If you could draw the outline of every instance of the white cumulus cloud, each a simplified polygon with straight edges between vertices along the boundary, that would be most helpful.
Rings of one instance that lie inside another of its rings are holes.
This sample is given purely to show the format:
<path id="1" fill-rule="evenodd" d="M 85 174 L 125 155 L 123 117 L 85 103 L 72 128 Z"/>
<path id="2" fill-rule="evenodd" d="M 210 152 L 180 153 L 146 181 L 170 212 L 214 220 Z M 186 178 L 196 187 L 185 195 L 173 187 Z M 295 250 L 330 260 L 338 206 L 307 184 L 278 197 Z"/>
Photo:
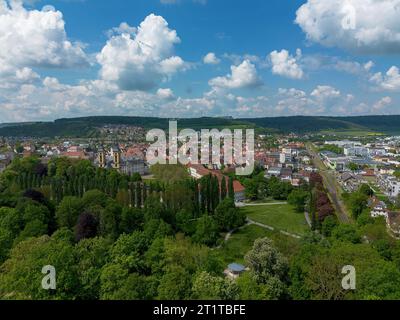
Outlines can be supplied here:
<path id="1" fill-rule="evenodd" d="M 163 17 L 150 14 L 139 26 L 135 34 L 131 32 L 123 32 L 112 37 L 97 56 L 97 60 L 101 67 L 100 74 L 103 80 L 114 82 L 123 90 L 141 90 L 146 91 L 152 89 L 161 81 L 167 79 L 173 74 L 180 70 L 185 69 L 186 65 L 180 57 L 173 55 L 174 48 L 175 44 L 181 43 L 176 31 L 169 28 L 167 22 Z M 130 26 L 128 30 L 134 30 Z"/>
<path id="2" fill-rule="evenodd" d="M 49 6 L 44 7 L 42 11 L 34 10 L 27 10 L 23 5 L 22 1 L 13 0 L 9 1 L 0 0 L 0 65 L 6 66 L 15 70 L 20 68 L 26 75 L 27 69 L 22 68 L 47 67 L 61 67 L 80 66 L 87 63 L 87 58 L 84 52 L 81 44 L 71 42 L 68 39 L 64 28 L 65 24 L 62 13 Z"/>
<path id="3" fill-rule="evenodd" d="M 208 64 L 215 65 L 220 63 L 220 59 L 214 54 L 216 53 L 211 52 L 204 56 L 203 60 L 204 64 Z"/>
<path id="4" fill-rule="evenodd" d="M 319 85 L 311 92 L 311 96 L 317 98 L 315 99 L 321 100 L 340 97 L 341 94 L 340 91 L 330 86 L 324 85 Z"/>
<path id="5" fill-rule="evenodd" d="M 385 97 L 384 97 L 378 101 L 372 106 L 372 110 L 375 112 L 380 112 L 384 111 L 386 107 L 392 104 L 392 98 L 387 96 Z"/>
<path id="6" fill-rule="evenodd" d="M 173 91 L 169 88 L 161 88 L 157 90 L 157 96 L 162 99 L 169 100 L 171 100 L 175 98 Z"/>
<path id="7" fill-rule="evenodd" d="M 386 91 L 393 91 L 397 92 L 400 91 L 400 72 L 398 67 L 394 66 L 393 66 L 385 73 L 387 74 L 382 74 L 381 72 L 374 74 L 370 79 L 370 81 L 376 84 L 378 89 Z"/>
<path id="8" fill-rule="evenodd" d="M 275 74 L 293 79 L 301 79 L 304 77 L 304 73 L 301 67 L 298 63 L 301 57 L 301 50 L 298 49 L 295 57 L 289 54 L 288 50 L 281 50 L 280 52 L 274 51 L 270 53 L 270 58 L 272 65 L 272 72 Z"/>
<path id="9" fill-rule="evenodd" d="M 231 74 L 229 74 L 224 77 L 217 77 L 209 81 L 209 85 L 213 87 L 217 87 L 221 88 L 232 89 L 249 88 L 258 86 L 262 83 L 257 73 L 256 66 L 248 60 L 244 60 L 240 65 L 236 66 L 231 66 Z"/>
<path id="10" fill-rule="evenodd" d="M 309 0 L 299 8 L 297 12 L 296 22 L 306 34 L 308 40 L 330 47 L 337 47 L 352 51 L 368 53 L 400 53 L 400 0 Z"/>

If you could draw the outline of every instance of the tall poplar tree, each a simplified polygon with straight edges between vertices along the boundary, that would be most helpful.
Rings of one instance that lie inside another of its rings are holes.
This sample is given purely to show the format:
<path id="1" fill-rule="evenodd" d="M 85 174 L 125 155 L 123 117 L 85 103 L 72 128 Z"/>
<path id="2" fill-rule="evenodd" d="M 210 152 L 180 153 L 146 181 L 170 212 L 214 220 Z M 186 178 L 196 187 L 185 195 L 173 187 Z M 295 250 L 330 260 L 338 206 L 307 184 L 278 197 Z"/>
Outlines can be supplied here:
<path id="1" fill-rule="evenodd" d="M 226 197 L 227 196 L 226 179 L 224 175 L 221 181 L 221 201 L 223 201 Z"/>
<path id="2" fill-rule="evenodd" d="M 228 191 L 228 197 L 234 200 L 235 196 L 234 193 L 233 178 L 231 177 L 229 178 Z"/>

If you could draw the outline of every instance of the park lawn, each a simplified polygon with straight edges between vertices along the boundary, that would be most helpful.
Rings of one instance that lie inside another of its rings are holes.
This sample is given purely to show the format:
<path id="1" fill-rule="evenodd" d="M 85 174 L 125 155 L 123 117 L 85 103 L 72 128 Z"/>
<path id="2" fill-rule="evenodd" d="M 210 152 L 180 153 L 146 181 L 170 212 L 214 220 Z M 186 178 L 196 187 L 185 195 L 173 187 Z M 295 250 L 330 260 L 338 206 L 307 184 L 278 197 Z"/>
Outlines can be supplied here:
<path id="1" fill-rule="evenodd" d="M 253 246 L 255 240 L 259 238 L 270 237 L 273 232 L 258 226 L 254 225 L 247 225 L 233 234 L 229 240 L 225 243 L 223 243 L 220 249 L 218 249 L 225 264 L 229 264 L 234 262 L 244 264 L 244 256 L 250 251 Z"/>
<path id="2" fill-rule="evenodd" d="M 218 249 L 220 255 L 226 265 L 234 262 L 236 263 L 245 264 L 244 257 L 252 248 L 255 240 L 266 237 L 271 239 L 278 250 L 286 257 L 290 260 L 298 251 L 300 247 L 300 240 L 289 237 L 280 233 L 280 232 L 268 230 L 256 225 L 247 225 L 233 234 L 232 234 L 231 238 Z"/>
<path id="3" fill-rule="evenodd" d="M 273 227 L 278 230 L 296 234 L 299 235 L 303 235 L 309 228 L 306 221 L 303 213 L 296 213 L 292 205 L 286 204 L 276 204 L 278 205 L 254 206 L 250 206 L 241 208 L 251 220 L 260 223 Z"/>

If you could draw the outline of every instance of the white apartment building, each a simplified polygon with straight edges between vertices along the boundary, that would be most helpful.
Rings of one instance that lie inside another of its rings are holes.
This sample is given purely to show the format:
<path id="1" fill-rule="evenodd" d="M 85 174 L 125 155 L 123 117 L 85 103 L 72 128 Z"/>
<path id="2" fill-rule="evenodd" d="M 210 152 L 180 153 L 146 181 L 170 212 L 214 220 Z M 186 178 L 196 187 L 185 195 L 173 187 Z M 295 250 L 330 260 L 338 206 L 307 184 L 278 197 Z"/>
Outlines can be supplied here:
<path id="1" fill-rule="evenodd" d="M 378 175 L 377 177 L 377 181 L 379 185 L 384 192 L 386 196 L 393 198 L 397 197 L 400 193 L 400 182 L 394 176 L 382 175 Z"/>
<path id="2" fill-rule="evenodd" d="M 291 162 L 292 158 L 292 155 L 287 153 L 281 153 L 280 156 L 280 163 L 283 164 L 290 162 Z"/>
<path id="3" fill-rule="evenodd" d="M 344 154 L 347 156 L 358 156 L 365 157 L 369 156 L 369 149 L 364 147 L 357 146 L 355 147 L 345 147 L 344 150 Z"/>

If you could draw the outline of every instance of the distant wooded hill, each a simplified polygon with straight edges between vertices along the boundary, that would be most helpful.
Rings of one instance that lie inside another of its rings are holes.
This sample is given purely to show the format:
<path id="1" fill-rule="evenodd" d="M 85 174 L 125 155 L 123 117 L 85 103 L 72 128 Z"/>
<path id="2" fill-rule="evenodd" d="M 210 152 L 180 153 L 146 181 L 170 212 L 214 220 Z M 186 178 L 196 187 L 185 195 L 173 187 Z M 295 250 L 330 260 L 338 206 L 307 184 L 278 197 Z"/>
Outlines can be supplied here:
<path id="1" fill-rule="evenodd" d="M 179 127 L 183 128 L 202 129 L 215 128 L 219 129 L 224 128 L 254 128 L 271 132 L 282 133 L 292 133 L 344 132 L 375 133 L 400 134 L 400 115 L 394 116 L 373 116 L 351 117 L 311 117 L 305 116 L 241 119 L 217 118 L 170 119 L 150 117 L 101 116 L 65 119 L 60 119 L 53 122 L 20 123 L 12 124 L 0 124 L 0 136 L 31 137 L 85 137 L 96 136 L 97 132 L 96 128 L 106 125 L 129 125 L 143 127 L 147 129 L 155 128 L 168 129 L 168 120 L 177 120 Z"/>

